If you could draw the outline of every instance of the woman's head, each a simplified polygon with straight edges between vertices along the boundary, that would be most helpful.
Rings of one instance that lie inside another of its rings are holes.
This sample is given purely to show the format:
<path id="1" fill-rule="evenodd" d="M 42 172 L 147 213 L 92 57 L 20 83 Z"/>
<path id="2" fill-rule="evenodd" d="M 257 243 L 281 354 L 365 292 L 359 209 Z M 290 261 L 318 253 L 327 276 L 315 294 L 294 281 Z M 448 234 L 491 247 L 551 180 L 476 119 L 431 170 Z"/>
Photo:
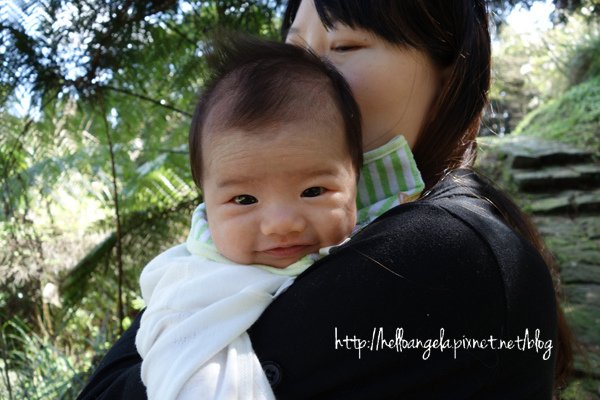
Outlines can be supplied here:
<path id="1" fill-rule="evenodd" d="M 490 44 L 484 0 L 439 0 L 435 1 L 401 0 L 290 0 L 284 18 L 283 31 L 289 42 L 310 47 L 317 53 L 329 59 L 346 76 L 361 108 L 363 120 L 363 142 L 367 150 L 382 144 L 396 134 L 404 134 L 411 145 L 419 168 L 428 186 L 432 185 L 448 170 L 470 163 L 473 157 L 481 112 L 486 101 L 490 72 Z"/>

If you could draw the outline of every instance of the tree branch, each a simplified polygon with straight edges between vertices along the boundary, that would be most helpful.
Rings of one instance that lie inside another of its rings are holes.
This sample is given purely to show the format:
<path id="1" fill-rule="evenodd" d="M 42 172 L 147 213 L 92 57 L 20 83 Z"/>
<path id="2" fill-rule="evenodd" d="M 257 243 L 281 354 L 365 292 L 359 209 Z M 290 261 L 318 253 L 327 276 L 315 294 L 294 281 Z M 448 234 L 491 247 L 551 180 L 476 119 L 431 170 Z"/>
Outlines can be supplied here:
<path id="1" fill-rule="evenodd" d="M 122 235 L 118 192 L 115 160 L 113 143 L 108 122 L 106 108 L 103 97 L 100 98 L 101 104 L 102 118 L 104 123 L 105 131 L 109 147 L 109 151 L 111 163 L 111 167 L 113 191 L 113 201 L 115 210 L 116 226 L 116 253 L 118 289 L 118 294 L 117 303 L 120 333 L 122 334 L 124 330 L 123 327 L 124 311 L 122 295 L 123 287 L 123 272 L 122 249 Z"/>
<path id="2" fill-rule="evenodd" d="M 185 41 L 194 46 L 196 46 L 197 42 L 191 39 L 185 34 L 178 29 L 175 25 L 175 24 L 167 22 L 166 26 L 174 32 L 179 36 Z"/>
<path id="3" fill-rule="evenodd" d="M 162 102 L 144 95 L 135 93 L 128 90 L 115 87 L 111 86 L 101 86 L 98 88 L 111 90 L 120 93 L 140 99 L 146 101 L 150 102 L 156 105 L 176 112 L 191 118 L 192 114 L 189 113 L 169 104 L 163 104 Z"/>

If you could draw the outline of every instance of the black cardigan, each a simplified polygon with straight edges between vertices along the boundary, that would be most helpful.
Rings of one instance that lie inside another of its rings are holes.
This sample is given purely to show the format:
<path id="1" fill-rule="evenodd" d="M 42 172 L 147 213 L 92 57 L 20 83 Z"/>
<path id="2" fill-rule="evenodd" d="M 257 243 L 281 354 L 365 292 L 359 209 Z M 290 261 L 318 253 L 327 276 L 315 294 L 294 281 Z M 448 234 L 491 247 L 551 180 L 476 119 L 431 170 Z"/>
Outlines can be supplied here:
<path id="1" fill-rule="evenodd" d="M 318 262 L 298 277 L 292 286 L 271 304 L 249 331 L 254 349 L 278 398 L 377 399 L 389 398 L 442 399 L 551 399 L 556 347 L 556 307 L 552 281 L 547 267 L 535 249 L 508 227 L 481 196 L 486 184 L 470 171 L 456 171 L 439 183 L 425 199 L 394 208 L 369 225 L 331 255 Z M 139 318 L 106 355 L 79 398 L 133 399 L 145 398 L 145 390 L 140 378 L 140 359 L 134 344 Z"/>

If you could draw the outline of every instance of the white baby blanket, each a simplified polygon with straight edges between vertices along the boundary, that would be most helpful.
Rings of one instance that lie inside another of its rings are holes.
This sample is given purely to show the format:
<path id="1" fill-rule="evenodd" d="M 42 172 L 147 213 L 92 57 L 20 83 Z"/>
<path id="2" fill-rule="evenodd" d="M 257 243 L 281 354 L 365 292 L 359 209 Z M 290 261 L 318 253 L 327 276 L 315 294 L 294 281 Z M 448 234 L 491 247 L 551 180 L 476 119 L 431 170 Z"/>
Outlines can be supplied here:
<path id="1" fill-rule="evenodd" d="M 274 399 L 273 393 L 259 362 L 253 351 L 246 331 L 258 318 L 279 291 L 291 284 L 293 277 L 277 275 L 257 267 L 216 262 L 189 252 L 185 245 L 179 245 L 161 254 L 148 264 L 143 271 L 140 280 L 143 298 L 147 305 L 136 339 L 137 348 L 143 359 L 142 368 L 142 379 L 147 388 L 149 399 Z"/>

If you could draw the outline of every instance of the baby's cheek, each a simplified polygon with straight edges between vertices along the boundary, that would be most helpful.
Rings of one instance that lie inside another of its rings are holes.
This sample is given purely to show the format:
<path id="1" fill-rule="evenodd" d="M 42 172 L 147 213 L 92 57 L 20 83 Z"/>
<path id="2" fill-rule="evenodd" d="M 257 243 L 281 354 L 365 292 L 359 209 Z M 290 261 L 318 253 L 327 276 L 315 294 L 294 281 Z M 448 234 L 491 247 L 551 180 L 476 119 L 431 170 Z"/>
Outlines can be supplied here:
<path id="1" fill-rule="evenodd" d="M 239 263 L 244 263 L 244 249 L 239 229 L 232 229 L 231 224 L 221 221 L 221 224 L 213 224 L 217 226 L 211 228 L 211 236 L 216 248 L 219 252 L 221 254 L 230 260 Z"/>
<path id="2" fill-rule="evenodd" d="M 228 252 L 228 248 L 227 243 L 221 238 L 223 237 L 220 231 L 221 230 L 211 229 L 211 237 L 215 246 L 220 254 L 224 255 L 224 256 L 229 258 L 227 255 Z"/>
<path id="3" fill-rule="evenodd" d="M 346 236 L 349 236 L 357 222 L 357 211 L 355 198 L 357 197 L 353 194 L 351 198 L 347 202 L 344 208 L 344 220 L 347 224 L 346 230 L 350 230 L 349 231 Z"/>
<path id="4" fill-rule="evenodd" d="M 332 231 L 331 236 L 335 237 L 335 242 L 339 243 L 349 237 L 356 223 L 356 211 L 355 207 L 347 207 L 340 212 L 335 222 L 331 224 Z"/>

